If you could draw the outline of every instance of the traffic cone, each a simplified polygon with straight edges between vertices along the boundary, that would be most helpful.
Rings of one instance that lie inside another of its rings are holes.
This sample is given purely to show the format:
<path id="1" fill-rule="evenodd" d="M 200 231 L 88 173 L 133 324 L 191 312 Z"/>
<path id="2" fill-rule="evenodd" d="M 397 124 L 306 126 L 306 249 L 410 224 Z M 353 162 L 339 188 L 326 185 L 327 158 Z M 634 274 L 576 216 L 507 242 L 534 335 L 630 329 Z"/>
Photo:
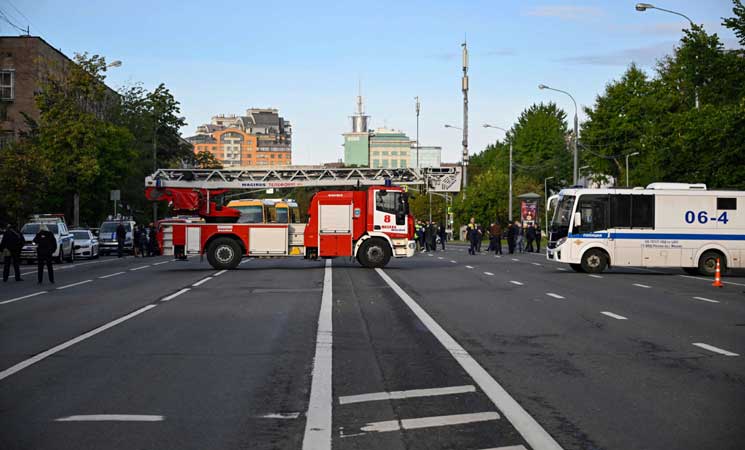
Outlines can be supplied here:
<path id="1" fill-rule="evenodd" d="M 724 287 L 723 283 L 721 282 L 720 267 L 720 260 L 718 257 L 716 261 L 715 279 L 713 283 L 712 284 L 713 287 Z"/>

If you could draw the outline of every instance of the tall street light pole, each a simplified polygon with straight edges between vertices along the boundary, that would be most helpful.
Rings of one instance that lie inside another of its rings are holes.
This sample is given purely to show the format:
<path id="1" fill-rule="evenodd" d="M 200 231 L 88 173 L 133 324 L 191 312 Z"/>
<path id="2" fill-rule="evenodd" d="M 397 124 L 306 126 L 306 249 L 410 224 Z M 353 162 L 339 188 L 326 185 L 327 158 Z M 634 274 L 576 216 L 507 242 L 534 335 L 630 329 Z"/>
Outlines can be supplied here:
<path id="1" fill-rule="evenodd" d="M 625 155 L 626 181 L 626 187 L 629 187 L 629 157 L 631 156 L 635 156 L 641 154 L 638 152 L 635 152 Z"/>
<path id="2" fill-rule="evenodd" d="M 419 127 L 420 105 L 420 101 L 418 95 L 415 99 L 416 103 L 415 109 L 416 107 L 416 169 L 418 170 L 420 169 L 419 160 Z"/>
<path id="3" fill-rule="evenodd" d="M 573 155 L 573 185 L 576 185 L 578 182 L 579 174 L 578 163 L 579 165 L 578 148 L 578 111 L 577 104 L 574 98 L 571 94 L 566 91 L 558 89 L 553 88 L 543 84 L 539 84 L 538 88 L 542 90 L 546 89 L 558 92 L 565 94 L 570 97 L 574 104 L 575 111 L 574 118 Z"/>
<path id="4" fill-rule="evenodd" d="M 509 154 L 509 178 L 508 201 L 508 218 L 511 224 L 513 216 L 513 162 L 513 146 L 512 139 L 510 139 Z M 492 128 L 502 130 L 506 135 L 508 132 L 507 130 L 501 127 L 488 124 L 484 124 L 483 127 L 486 128 Z"/>
<path id="5" fill-rule="evenodd" d="M 463 159 L 462 163 L 463 167 L 463 183 L 464 195 L 467 184 L 467 168 L 469 160 L 468 149 L 468 92 L 469 88 L 468 67 L 468 55 L 467 44 L 465 41 L 462 45 L 462 64 L 463 74 L 462 81 L 463 103 L 463 143 Z"/>
<path id="6" fill-rule="evenodd" d="M 545 230 L 548 225 L 548 198 L 547 181 L 556 178 L 553 176 L 544 179 L 544 201 L 545 217 L 545 221 L 543 225 L 543 226 Z"/>
<path id="7" fill-rule="evenodd" d="M 635 9 L 640 12 L 644 12 L 649 9 L 654 9 L 672 14 L 677 15 L 686 19 L 689 22 L 692 32 L 695 28 L 695 24 L 689 17 L 684 14 L 679 12 L 658 7 L 648 3 L 636 3 Z M 694 86 L 695 104 L 695 108 L 699 110 L 699 103 L 698 86 Z M 694 59 L 698 60 L 698 54 L 696 54 Z"/>

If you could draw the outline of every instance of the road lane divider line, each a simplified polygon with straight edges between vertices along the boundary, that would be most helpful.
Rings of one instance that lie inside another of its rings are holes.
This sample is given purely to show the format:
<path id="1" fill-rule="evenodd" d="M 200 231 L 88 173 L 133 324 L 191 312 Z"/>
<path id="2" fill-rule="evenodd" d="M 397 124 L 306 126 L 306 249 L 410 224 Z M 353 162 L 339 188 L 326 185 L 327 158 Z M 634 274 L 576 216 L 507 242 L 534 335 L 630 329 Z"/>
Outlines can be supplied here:
<path id="1" fill-rule="evenodd" d="M 557 270 L 562 271 L 568 271 L 568 269 L 561 267 L 557 267 Z"/>
<path id="2" fill-rule="evenodd" d="M 589 274 L 588 276 L 593 278 L 602 279 L 603 277 L 599 275 L 593 274 Z"/>
<path id="3" fill-rule="evenodd" d="M 91 279 L 87 280 L 86 280 L 70 284 L 56 288 L 57 290 L 61 290 L 76 286 L 77 286 L 88 283 L 94 281 Z"/>
<path id="4" fill-rule="evenodd" d="M 154 304 L 150 304 L 124 316 L 107 323 L 97 328 L 36 355 L 0 372 L 0 381 L 12 375 L 61 351 L 87 339 L 124 322 L 157 306 Z"/>
<path id="5" fill-rule="evenodd" d="M 100 279 L 104 279 L 116 276 L 127 273 L 125 272 L 121 271 L 123 272 L 118 272 L 110 274 L 103 276 L 97 277 Z"/>
<path id="6" fill-rule="evenodd" d="M 374 269 L 428 329 L 469 375 L 479 387 L 512 424 L 534 450 L 563 450 L 560 446 L 533 417 L 529 415 L 501 385 L 453 338 L 412 298 L 391 278 L 381 269 Z"/>
<path id="7" fill-rule="evenodd" d="M 171 300 L 191 290 L 189 289 L 191 288 L 184 288 L 180 290 L 161 299 L 160 301 L 162 302 L 166 302 Z"/>
<path id="8" fill-rule="evenodd" d="M 541 266 L 542 264 L 535 262 L 534 262 L 530 264 L 537 266 Z"/>
<path id="9" fill-rule="evenodd" d="M 134 268 L 128 269 L 131 271 L 135 271 L 140 270 L 151 266 L 149 265 L 144 265 L 146 266 L 142 266 Z"/>
<path id="10" fill-rule="evenodd" d="M 439 260 L 443 260 L 445 258 L 441 257 L 438 257 Z"/>
<path id="11" fill-rule="evenodd" d="M 628 318 L 624 316 L 619 315 L 611 312 L 605 311 L 601 311 L 601 314 L 605 315 L 612 318 L 619 320 L 628 320 Z"/>
<path id="12" fill-rule="evenodd" d="M 647 285 L 637 283 L 633 283 L 633 287 L 634 286 L 642 288 L 646 288 L 648 289 L 652 287 Z"/>
<path id="13" fill-rule="evenodd" d="M 163 261 L 156 263 L 151 264 L 154 266 L 165 264 L 170 262 L 172 260 L 165 260 L 167 261 Z"/>
<path id="14" fill-rule="evenodd" d="M 141 422 L 156 422 L 163 421 L 164 417 L 161 415 L 149 415 L 127 414 L 97 414 L 95 415 L 76 415 L 58 418 L 53 421 L 58 422 L 68 422 L 91 421 L 118 421 Z"/>
<path id="15" fill-rule="evenodd" d="M 257 416 L 253 416 L 256 418 L 267 419 L 273 419 L 290 420 L 299 418 L 301 414 L 300 412 L 291 412 L 289 413 L 271 413 Z"/>
<path id="16" fill-rule="evenodd" d="M 727 356 L 739 356 L 739 354 L 722 349 L 708 344 L 702 343 L 693 343 L 691 344 L 700 348 L 704 349 L 720 354 Z"/>
<path id="17" fill-rule="evenodd" d="M 391 400 L 448 395 L 475 392 L 476 390 L 473 385 L 464 385 L 462 386 L 457 386 L 441 388 L 417 389 L 413 390 L 398 391 L 371 393 L 346 396 L 339 396 L 339 404 L 347 404 L 368 402 L 377 401 Z"/>
<path id="18" fill-rule="evenodd" d="M 468 265 L 464 266 L 469 269 L 473 269 L 475 267 Z"/>
<path id="19" fill-rule="evenodd" d="M 510 283 L 520 286 L 524 285 L 523 283 L 518 281 L 512 280 L 510 280 Z"/>
<path id="20" fill-rule="evenodd" d="M 120 260 L 117 258 L 113 258 L 106 260 L 98 260 L 78 263 L 76 262 L 64 265 L 55 265 L 54 271 L 69 269 L 91 264 L 101 264 L 105 263 Z M 37 273 L 37 270 L 32 270 L 34 271 L 22 272 L 21 275 L 33 274 Z"/>
<path id="21" fill-rule="evenodd" d="M 494 276 L 494 273 L 488 272 L 483 272 L 485 275 Z"/>
<path id="22" fill-rule="evenodd" d="M 511 258 L 512 261 L 521 261 L 517 258 Z"/>
<path id="23" fill-rule="evenodd" d="M 505 446 L 493 448 L 483 449 L 481 450 L 528 450 L 525 446 L 521 445 L 512 445 L 508 446 Z"/>
<path id="24" fill-rule="evenodd" d="M 698 296 L 692 298 L 694 299 L 706 302 L 715 303 L 721 303 L 717 300 L 715 300 L 702 297 L 696 297 Z"/>
<path id="25" fill-rule="evenodd" d="M 210 276 L 198 281 L 193 284 L 192 283 L 192 287 L 197 287 L 210 280 L 214 278 Z"/>
<path id="26" fill-rule="evenodd" d="M 312 374 L 311 387 L 302 450 L 331 450 L 331 445 L 333 392 L 332 387 L 332 330 L 332 309 L 333 303 L 332 290 L 332 263 L 329 258 L 325 264 L 323 288 L 318 324 L 315 353 Z"/>
<path id="27" fill-rule="evenodd" d="M 557 299 L 564 299 L 566 298 L 558 294 L 550 292 L 547 292 L 546 295 Z"/>
<path id="28" fill-rule="evenodd" d="M 362 432 L 386 432 L 436 427 L 457 425 L 462 424 L 495 420 L 499 419 L 500 415 L 496 412 L 484 412 L 480 413 L 476 413 L 427 417 L 395 420 L 376 422 L 372 422 L 361 428 Z"/>
<path id="29" fill-rule="evenodd" d="M 214 274 L 213 277 L 216 277 L 221 275 L 227 272 L 228 270 L 226 269 L 224 269 Z"/>
<path id="30" fill-rule="evenodd" d="M 678 275 L 681 277 L 703 281 L 706 281 L 711 282 L 711 278 L 705 278 L 693 276 L 685 275 Z M 730 284 L 740 286 L 745 286 L 745 284 L 733 282 L 731 281 L 722 281 L 723 284 Z"/>
<path id="31" fill-rule="evenodd" d="M 48 291 L 44 290 L 46 291 L 42 291 L 18 297 L 0 302 L 0 305 L 8 304 L 11 303 L 36 296 L 47 293 Z"/>
<path id="32" fill-rule="evenodd" d="M 454 260 L 450 260 L 451 263 L 456 263 L 458 262 Z"/>

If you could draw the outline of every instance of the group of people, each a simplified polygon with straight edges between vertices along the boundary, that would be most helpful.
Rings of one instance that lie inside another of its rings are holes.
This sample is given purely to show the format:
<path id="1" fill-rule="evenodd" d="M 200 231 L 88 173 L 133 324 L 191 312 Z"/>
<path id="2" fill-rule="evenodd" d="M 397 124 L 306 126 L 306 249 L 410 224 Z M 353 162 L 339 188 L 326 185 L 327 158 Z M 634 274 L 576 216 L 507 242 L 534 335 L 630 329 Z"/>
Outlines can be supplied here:
<path id="1" fill-rule="evenodd" d="M 442 250 L 444 251 L 447 238 L 446 227 L 442 224 L 438 225 L 436 221 L 419 221 L 415 224 L 416 240 L 418 250 L 423 251 L 437 251 L 437 240 L 439 236 Z"/>
<path id="2" fill-rule="evenodd" d="M 20 273 L 20 262 L 21 252 L 25 242 L 23 235 L 15 228 L 13 224 L 8 224 L 5 229 L 2 240 L 0 240 L 0 253 L 2 253 L 4 266 L 3 271 L 3 281 L 7 283 L 10 273 L 10 267 L 13 267 L 16 282 L 17 281 L 23 281 Z M 43 280 L 44 267 L 46 266 L 50 283 L 54 284 L 53 262 L 52 259 L 54 253 L 57 249 L 57 242 L 54 234 L 50 231 L 46 225 L 42 223 L 38 231 L 33 240 L 36 245 L 37 259 L 37 275 L 38 283 L 41 284 Z"/>
<path id="3" fill-rule="evenodd" d="M 152 222 L 148 226 L 142 225 L 137 226 L 134 231 L 133 250 L 133 256 L 138 257 L 155 256 L 159 254 L 159 248 L 156 236 L 156 229 Z M 117 227 L 117 241 L 119 242 L 119 231 Z M 119 254 L 121 258 L 121 250 Z M 121 247 L 122 243 L 118 245 Z"/>
<path id="4" fill-rule="evenodd" d="M 497 222 L 492 222 L 486 232 L 489 239 L 489 246 L 486 251 L 493 251 L 498 255 L 502 255 L 502 239 L 506 238 L 508 246 L 508 250 L 509 254 L 529 252 L 540 252 L 540 245 L 542 236 L 540 227 L 537 223 L 531 222 L 523 225 L 519 220 L 513 223 L 509 223 L 505 229 Z M 485 231 L 481 225 L 476 223 L 472 216 L 466 230 L 466 238 L 469 243 L 469 254 L 474 255 L 481 251 L 481 244 L 485 235 Z"/>

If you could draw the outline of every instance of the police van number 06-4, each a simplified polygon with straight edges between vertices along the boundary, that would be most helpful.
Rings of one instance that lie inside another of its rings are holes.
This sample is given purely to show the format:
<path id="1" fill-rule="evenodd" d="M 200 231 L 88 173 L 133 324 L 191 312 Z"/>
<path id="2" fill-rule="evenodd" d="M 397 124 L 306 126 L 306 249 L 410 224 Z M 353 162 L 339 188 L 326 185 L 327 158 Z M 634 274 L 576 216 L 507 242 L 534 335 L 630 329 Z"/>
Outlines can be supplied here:
<path id="1" fill-rule="evenodd" d="M 745 191 L 709 191 L 704 184 L 652 183 L 645 188 L 623 189 L 564 189 L 558 195 L 550 231 L 547 259 L 567 263 L 577 272 L 599 273 L 610 266 L 679 267 L 692 274 L 713 275 L 719 258 L 722 270 L 744 267 L 745 249 Z"/>

